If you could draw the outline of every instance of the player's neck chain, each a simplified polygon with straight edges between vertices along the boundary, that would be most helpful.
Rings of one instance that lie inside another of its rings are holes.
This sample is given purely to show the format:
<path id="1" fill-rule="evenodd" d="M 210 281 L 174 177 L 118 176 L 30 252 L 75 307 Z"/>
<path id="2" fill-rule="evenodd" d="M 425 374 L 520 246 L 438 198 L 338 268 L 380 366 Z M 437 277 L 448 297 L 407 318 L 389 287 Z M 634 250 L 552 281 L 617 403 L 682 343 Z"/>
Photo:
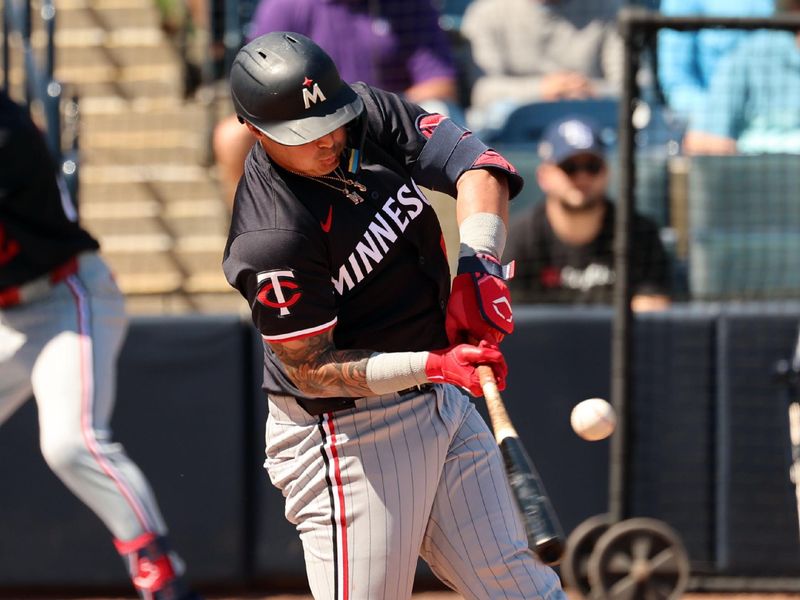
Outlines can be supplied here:
<path id="1" fill-rule="evenodd" d="M 308 175 L 288 169 L 292 173 L 310 179 L 337 191 L 341 192 L 346 197 L 355 205 L 362 203 L 365 199 L 357 192 L 365 192 L 367 189 L 365 185 L 353 179 L 346 177 L 340 166 L 333 171 L 333 175 L 312 176 Z M 335 181 L 342 184 L 342 187 L 329 183 L 323 180 Z"/>

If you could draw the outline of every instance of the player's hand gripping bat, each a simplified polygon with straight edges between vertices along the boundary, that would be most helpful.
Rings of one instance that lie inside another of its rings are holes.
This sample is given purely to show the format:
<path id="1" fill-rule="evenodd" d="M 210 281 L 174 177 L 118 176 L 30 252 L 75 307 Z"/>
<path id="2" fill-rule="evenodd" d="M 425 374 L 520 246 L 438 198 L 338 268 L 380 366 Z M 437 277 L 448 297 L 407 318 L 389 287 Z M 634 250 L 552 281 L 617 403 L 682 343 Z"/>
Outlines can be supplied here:
<path id="1" fill-rule="evenodd" d="M 529 546 L 546 565 L 558 565 L 564 550 L 564 533 L 557 516 L 539 475 L 523 446 L 512 424 L 497 386 L 491 367 L 482 365 L 477 368 L 492 428 L 503 458 L 507 478 L 511 489 L 520 509 L 527 534 Z"/>

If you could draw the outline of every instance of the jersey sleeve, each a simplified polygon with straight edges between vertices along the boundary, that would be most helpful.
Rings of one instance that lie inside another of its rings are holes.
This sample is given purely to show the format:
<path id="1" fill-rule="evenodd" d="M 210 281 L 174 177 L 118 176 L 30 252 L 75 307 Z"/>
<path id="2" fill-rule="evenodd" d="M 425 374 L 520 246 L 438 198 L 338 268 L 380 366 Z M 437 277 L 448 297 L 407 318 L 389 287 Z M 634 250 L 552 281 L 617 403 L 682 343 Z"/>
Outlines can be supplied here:
<path id="1" fill-rule="evenodd" d="M 4 94 L 0 97 L 0 205 L 11 203 L 22 195 L 22 191 L 42 185 L 44 181 L 55 181 L 55 171 L 46 146 L 41 134 L 22 107 L 13 102 L 9 97 Z"/>
<path id="2" fill-rule="evenodd" d="M 237 236 L 230 244 L 223 260 L 223 268 L 230 284 L 239 290 L 250 306 L 254 324 L 267 342 L 281 342 L 304 338 L 333 328 L 338 322 L 334 291 L 326 256 L 320 242 L 295 231 L 274 229 L 248 232 Z"/>
<path id="3" fill-rule="evenodd" d="M 423 186 L 455 197 L 458 178 L 466 171 L 480 168 L 500 170 L 508 177 L 511 198 L 515 197 L 523 187 L 523 180 L 511 163 L 494 150 L 490 148 L 468 130 L 442 115 L 427 112 L 394 94 L 363 85 L 360 89 L 367 110 L 367 136 L 392 155 L 405 169 L 407 174 Z"/>

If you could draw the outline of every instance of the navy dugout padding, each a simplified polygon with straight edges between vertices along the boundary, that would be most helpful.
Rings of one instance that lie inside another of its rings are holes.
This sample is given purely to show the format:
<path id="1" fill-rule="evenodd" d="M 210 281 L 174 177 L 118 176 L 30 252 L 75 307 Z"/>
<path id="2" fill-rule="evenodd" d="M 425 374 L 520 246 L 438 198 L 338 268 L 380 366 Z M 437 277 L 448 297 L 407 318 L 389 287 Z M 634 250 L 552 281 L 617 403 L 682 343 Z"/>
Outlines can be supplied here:
<path id="1" fill-rule="evenodd" d="M 287 585 L 305 585 L 305 569 L 302 546 L 299 536 L 294 527 L 284 516 L 285 502 L 281 492 L 273 486 L 263 465 L 265 458 L 265 427 L 268 411 L 266 395 L 262 389 L 263 375 L 263 344 L 260 334 L 248 323 L 251 334 L 251 361 L 253 377 L 250 395 L 252 401 L 250 410 L 253 417 L 251 427 L 254 438 L 252 456 L 249 462 L 249 469 L 254 478 L 252 486 L 254 512 L 252 526 L 254 533 L 254 556 L 253 577 L 258 582 L 276 582 Z"/>
<path id="2" fill-rule="evenodd" d="M 607 308 L 518 306 L 515 310 L 515 333 L 504 340 L 501 347 L 509 365 L 507 388 L 503 393 L 509 414 L 549 493 L 566 532 L 570 531 L 584 519 L 607 510 L 608 442 L 587 442 L 579 438 L 570 427 L 569 416 L 573 406 L 587 397 L 608 397 L 609 388 L 611 311 Z M 475 404 L 483 416 L 487 418 L 483 399 L 478 399 Z"/>
<path id="3" fill-rule="evenodd" d="M 627 487 L 631 514 L 625 517 L 650 516 L 670 524 L 680 535 L 689 555 L 692 571 L 706 571 L 713 567 L 714 434 L 714 351 L 716 312 L 677 307 L 667 311 L 636 315 L 633 341 L 632 430 L 630 482 Z"/>
<path id="4" fill-rule="evenodd" d="M 780 314 L 758 311 L 751 308 L 730 311 L 720 316 L 718 337 L 719 383 L 717 398 L 718 457 L 717 474 L 718 495 L 716 508 L 718 569 L 721 573 L 742 575 L 797 575 L 800 571 L 800 550 L 795 489 L 789 478 L 791 459 L 787 406 L 779 384 L 773 380 L 775 361 L 791 358 L 800 319 L 800 311 Z"/>
<path id="5" fill-rule="evenodd" d="M 677 306 L 666 312 L 636 315 L 634 332 L 633 441 L 630 516 L 653 516 L 677 528 L 688 550 L 695 575 L 797 575 L 800 562 L 797 507 L 789 476 L 790 454 L 785 398 L 771 376 L 775 361 L 790 357 L 800 321 L 800 304 L 760 305 L 723 308 L 717 305 Z M 196 317 L 135 318 L 120 360 L 118 403 L 112 423 L 115 437 L 142 468 L 153 485 L 179 551 L 187 560 L 190 579 L 198 585 L 304 585 L 305 571 L 299 537 L 283 515 L 284 501 L 263 470 L 266 403 L 262 390 L 262 349 L 259 335 L 238 317 Z M 578 401 L 591 396 L 608 397 L 612 311 L 606 307 L 516 307 L 516 332 L 502 343 L 511 370 L 505 397 L 508 410 L 551 495 L 567 534 L 587 518 L 608 510 L 608 443 L 579 440 L 569 426 L 569 412 Z M 36 411 L 29 402 L 0 429 L 0 591 L 16 588 L 128 589 L 127 577 L 104 526 L 51 475 L 38 451 Z M 424 564 L 417 569 L 417 584 L 435 582 Z M 486 416 L 482 399 L 475 406 Z"/>

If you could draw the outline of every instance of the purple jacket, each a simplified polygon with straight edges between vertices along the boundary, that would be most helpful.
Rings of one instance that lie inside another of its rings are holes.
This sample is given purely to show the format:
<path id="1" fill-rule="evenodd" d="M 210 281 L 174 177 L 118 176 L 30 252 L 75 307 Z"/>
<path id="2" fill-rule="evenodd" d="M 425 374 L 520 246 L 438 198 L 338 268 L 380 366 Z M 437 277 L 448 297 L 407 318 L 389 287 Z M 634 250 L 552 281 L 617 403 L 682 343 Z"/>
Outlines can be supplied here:
<path id="1" fill-rule="evenodd" d="M 249 40 L 271 31 L 293 31 L 310 37 L 333 58 L 343 79 L 348 82 L 361 81 L 392 92 L 401 93 L 413 85 L 435 78 L 456 76 L 454 62 L 448 42 L 438 23 L 438 14 L 428 0 L 383 0 L 379 2 L 367 0 L 261 0 L 251 21 L 248 33 Z"/>

